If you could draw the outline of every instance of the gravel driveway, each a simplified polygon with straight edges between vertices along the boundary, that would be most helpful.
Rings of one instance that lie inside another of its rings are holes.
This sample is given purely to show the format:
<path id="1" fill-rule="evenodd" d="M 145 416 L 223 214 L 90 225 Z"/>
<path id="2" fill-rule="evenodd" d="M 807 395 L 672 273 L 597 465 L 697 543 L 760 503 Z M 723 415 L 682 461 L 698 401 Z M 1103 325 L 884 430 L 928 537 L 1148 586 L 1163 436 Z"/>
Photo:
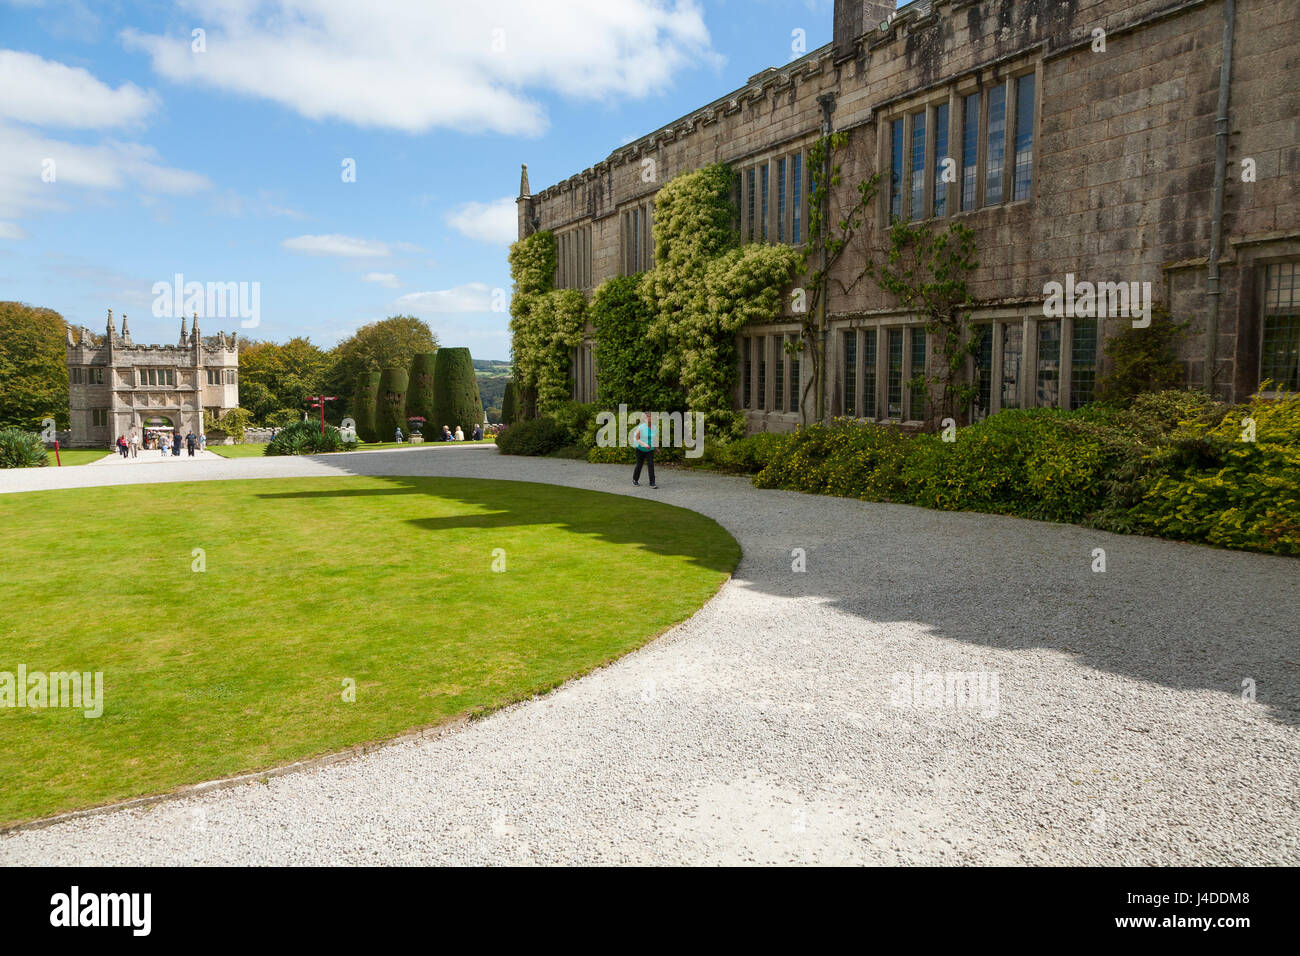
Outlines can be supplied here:
<path id="1" fill-rule="evenodd" d="M 1300 855 L 1300 562 L 1035 522 L 753 489 L 745 479 L 663 469 L 660 491 L 630 487 L 630 469 L 554 460 L 512 459 L 480 446 L 293 459 L 251 459 L 0 473 L 0 491 L 119 483 L 347 473 L 508 478 L 648 495 L 713 516 L 739 540 L 745 554 L 733 580 L 692 619 L 658 641 L 599 672 L 443 736 L 407 740 L 340 763 L 139 808 L 96 815 L 0 837 L 0 864 L 804 863 L 1297 864 Z M 1092 571 L 1097 547 L 1105 550 L 1106 572 Z M 802 548 L 807 570 L 793 571 Z"/>

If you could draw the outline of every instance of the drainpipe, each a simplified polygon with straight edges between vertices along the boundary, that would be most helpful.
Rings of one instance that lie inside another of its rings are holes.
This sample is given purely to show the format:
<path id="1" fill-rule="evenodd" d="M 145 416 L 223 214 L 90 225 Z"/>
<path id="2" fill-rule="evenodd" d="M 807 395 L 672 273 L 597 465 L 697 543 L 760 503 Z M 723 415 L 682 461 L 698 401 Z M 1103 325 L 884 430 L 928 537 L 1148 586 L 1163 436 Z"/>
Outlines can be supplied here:
<path id="1" fill-rule="evenodd" d="M 821 171 L 822 197 L 823 207 L 821 220 L 820 255 L 821 288 L 818 298 L 818 320 L 820 343 L 820 367 L 817 402 L 817 422 L 823 422 L 826 417 L 827 366 L 828 356 L 828 330 L 826 322 L 826 301 L 829 291 L 829 278 L 826 274 L 827 261 L 826 237 L 828 232 L 829 192 L 832 165 L 830 148 L 827 143 Z M 822 120 L 821 131 L 823 138 L 829 138 L 833 130 L 831 116 L 835 107 L 835 94 L 827 92 L 818 96 L 818 102 L 822 110 Z"/>
<path id="2" fill-rule="evenodd" d="M 1217 333 L 1220 298 L 1222 294 L 1220 287 L 1219 260 L 1221 253 L 1223 209 L 1226 179 L 1226 167 L 1229 131 L 1229 102 L 1231 67 L 1235 20 L 1235 0 L 1224 0 L 1224 30 L 1216 122 L 1216 146 L 1210 244 L 1207 278 L 1206 356 L 1202 387 L 1207 392 L 1214 393 L 1217 359 Z"/>

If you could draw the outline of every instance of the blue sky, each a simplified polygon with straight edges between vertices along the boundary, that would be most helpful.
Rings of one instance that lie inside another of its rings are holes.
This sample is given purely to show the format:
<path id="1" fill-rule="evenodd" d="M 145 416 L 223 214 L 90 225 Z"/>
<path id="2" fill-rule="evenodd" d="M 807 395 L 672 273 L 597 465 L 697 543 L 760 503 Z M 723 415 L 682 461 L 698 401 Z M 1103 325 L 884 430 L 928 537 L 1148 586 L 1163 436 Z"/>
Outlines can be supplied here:
<path id="1" fill-rule="evenodd" d="M 182 273 L 186 282 L 259 283 L 259 325 L 240 334 L 279 342 L 299 334 L 328 347 L 366 322 L 403 312 L 425 318 L 444 345 L 467 346 L 477 358 L 505 359 L 509 356 L 508 316 L 491 310 L 492 290 L 510 288 L 505 246 L 512 238 L 520 162 L 528 162 L 533 189 L 545 187 L 604 158 L 612 149 L 742 85 L 751 74 L 794 58 L 792 31 L 804 30 L 807 50 L 830 41 L 832 0 L 475 0 L 186 0 L 180 3 L 79 0 L 0 0 L 0 297 L 55 308 L 71 323 L 102 331 L 106 309 L 128 313 L 136 342 L 174 341 L 180 321 L 153 313 L 155 284 Z M 239 320 L 207 318 L 204 333 L 239 328 Z M 343 182 L 343 162 L 355 160 L 355 182 Z"/>

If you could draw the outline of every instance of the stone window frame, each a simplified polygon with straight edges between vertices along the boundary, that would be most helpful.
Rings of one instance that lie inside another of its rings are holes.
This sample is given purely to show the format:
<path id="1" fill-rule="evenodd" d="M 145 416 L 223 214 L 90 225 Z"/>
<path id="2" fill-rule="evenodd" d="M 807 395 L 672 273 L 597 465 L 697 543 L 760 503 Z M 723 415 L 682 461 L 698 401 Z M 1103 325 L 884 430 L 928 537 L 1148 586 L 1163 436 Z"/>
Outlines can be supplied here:
<path id="1" fill-rule="evenodd" d="M 796 146 L 787 143 L 764 151 L 737 163 L 740 181 L 739 232 L 742 243 L 780 244 L 800 248 L 808 242 L 809 195 L 813 176 L 808 161 L 808 143 Z M 799 179 L 797 216 L 795 201 L 795 156 L 799 156 Z M 767 215 L 762 217 L 763 199 L 762 182 L 765 176 L 768 184 Z M 797 219 L 800 229 L 800 241 L 794 242 L 794 226 Z M 784 209 L 778 201 L 783 194 L 785 198 Z M 750 188 L 753 183 L 752 210 Z M 781 161 L 785 167 L 782 175 Z"/>
<path id="2" fill-rule="evenodd" d="M 79 366 L 73 366 L 69 368 L 69 383 L 72 385 L 78 385 L 85 384 L 85 371 L 83 367 Z"/>
<path id="3" fill-rule="evenodd" d="M 865 410 L 868 400 L 867 356 L 871 350 L 865 348 L 866 333 L 874 330 L 875 336 L 873 373 L 874 377 L 871 399 L 875 414 L 871 416 L 854 414 L 854 420 L 880 423 L 917 425 L 926 421 L 927 408 L 915 409 L 911 390 L 907 384 L 913 377 L 912 345 L 914 329 L 924 329 L 924 324 L 913 313 L 888 316 L 871 316 L 852 320 L 837 327 L 835 366 L 836 382 L 845 383 L 847 374 L 844 335 L 854 333 L 856 364 L 854 381 L 855 411 Z M 900 415 L 895 417 L 889 415 L 889 363 L 888 334 L 890 330 L 902 331 Z M 923 370 L 927 377 L 933 373 L 933 337 L 927 333 L 924 337 L 925 356 Z M 846 415 L 844 388 L 842 383 L 832 404 L 839 414 Z"/>
<path id="4" fill-rule="evenodd" d="M 1259 344 L 1256 368 L 1257 389 L 1264 383 L 1268 319 L 1275 317 L 1300 316 L 1300 259 L 1286 258 L 1257 262 L 1255 271 L 1259 306 L 1258 311 L 1259 328 L 1257 333 Z M 1284 302 L 1280 285 L 1275 297 L 1271 283 L 1274 274 L 1280 279 L 1285 275 L 1291 286 Z M 1268 398 L 1281 398 L 1287 387 L 1286 383 L 1282 383 L 1283 387 L 1259 391 L 1260 396 Z"/>
<path id="5" fill-rule="evenodd" d="M 1042 93 L 1043 83 L 1041 58 L 990 71 L 983 70 L 927 92 L 897 99 L 876 119 L 877 163 L 883 186 L 878 192 L 878 224 L 886 230 L 893 221 L 891 186 L 894 173 L 899 175 L 900 214 L 907 222 L 923 222 L 934 218 L 936 184 L 943 185 L 936 175 L 943 159 L 934 154 L 938 107 L 947 105 L 947 153 L 955 161 L 954 182 L 947 184 L 944 219 L 952 219 L 989 209 L 1034 202 L 1037 196 L 1040 159 Z M 1002 173 L 1002 198 L 996 203 L 986 205 L 989 89 L 995 85 L 1005 88 L 1006 111 Z M 1034 74 L 1034 96 L 1028 197 L 1015 200 L 1015 130 L 1020 107 L 1018 100 L 1018 79 L 1029 74 Z M 976 177 L 974 202 L 970 208 L 962 208 L 963 175 L 966 165 L 964 128 L 966 96 L 979 92 L 979 130 L 976 139 Z M 916 117 L 925 116 L 925 155 L 922 166 L 922 214 L 919 219 L 911 216 L 912 178 L 912 146 Z M 900 138 L 903 145 L 901 169 L 894 171 L 893 135 L 895 122 L 900 122 Z"/>
<path id="6" fill-rule="evenodd" d="M 654 245 L 653 234 L 654 200 L 643 200 L 627 204 L 621 208 L 619 216 L 621 253 L 620 257 L 621 275 L 633 275 L 654 268 Z"/>
<path id="7" fill-rule="evenodd" d="M 86 374 L 86 384 L 91 385 L 105 385 L 105 366 L 90 366 L 85 368 Z"/>
<path id="8" fill-rule="evenodd" d="M 592 240 L 593 228 L 590 223 L 582 223 L 556 232 L 556 266 L 554 278 L 554 287 L 558 289 L 572 288 L 586 290 L 591 288 L 592 280 Z"/>
<path id="9" fill-rule="evenodd" d="M 91 410 L 91 423 L 92 427 L 108 427 L 109 421 L 109 410 L 102 408 L 95 408 Z"/>
<path id="10" fill-rule="evenodd" d="M 742 411 L 788 416 L 798 414 L 802 404 L 803 364 L 800 359 L 787 353 L 784 346 L 787 341 L 800 339 L 799 328 L 783 316 L 775 322 L 747 329 L 738 335 L 737 358 L 736 408 Z M 778 380 L 781 384 L 781 392 L 777 391 Z"/>
<path id="11" fill-rule="evenodd" d="M 964 410 L 970 420 L 975 421 L 1010 408 L 1048 407 L 1071 409 L 1075 391 L 1073 378 L 1075 317 L 1046 317 L 1039 312 L 1014 309 L 979 310 L 964 321 L 966 342 L 977 328 L 983 328 L 991 338 L 990 389 L 990 404 L 977 418 L 974 401 Z M 1044 323 L 1059 323 L 1060 331 L 1057 364 L 1057 397 L 1055 402 L 1045 406 L 1038 401 L 1038 393 L 1040 326 Z M 1015 389 L 1017 403 L 1013 406 L 1004 404 L 1002 387 L 1004 350 L 1007 326 L 1019 326 L 1021 339 L 1020 367 Z M 966 382 L 972 385 L 977 385 L 978 359 L 970 355 L 966 362 Z M 1093 367 L 1094 377 L 1100 374 L 1100 345 L 1102 332 L 1100 319 L 1083 319 L 1097 323 L 1097 351 Z"/>

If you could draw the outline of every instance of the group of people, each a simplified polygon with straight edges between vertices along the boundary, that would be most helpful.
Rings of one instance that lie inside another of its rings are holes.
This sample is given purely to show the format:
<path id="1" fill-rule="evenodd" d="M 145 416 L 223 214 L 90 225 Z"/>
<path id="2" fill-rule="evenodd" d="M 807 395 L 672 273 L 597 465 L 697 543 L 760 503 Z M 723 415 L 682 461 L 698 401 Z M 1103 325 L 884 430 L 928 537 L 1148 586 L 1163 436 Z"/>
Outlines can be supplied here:
<path id="1" fill-rule="evenodd" d="M 183 437 L 179 431 L 167 432 L 152 429 L 146 431 L 143 437 L 138 431 L 133 431 L 128 435 L 120 435 L 115 442 L 116 450 L 125 458 L 137 458 L 142 445 L 147 450 L 156 450 L 160 452 L 161 457 L 181 457 L 183 447 L 187 449 L 190 457 L 195 456 L 196 452 L 206 448 L 206 435 L 197 435 L 191 430 Z"/>
<path id="2" fill-rule="evenodd" d="M 444 425 L 440 434 L 436 433 L 428 440 L 435 441 L 466 441 L 466 436 L 462 428 L 459 424 L 453 433 L 448 426 Z M 471 433 L 470 440 L 477 441 L 483 439 L 483 425 L 476 424 Z M 400 426 L 396 428 L 395 437 L 396 442 L 401 443 L 405 442 L 406 437 Z"/>

